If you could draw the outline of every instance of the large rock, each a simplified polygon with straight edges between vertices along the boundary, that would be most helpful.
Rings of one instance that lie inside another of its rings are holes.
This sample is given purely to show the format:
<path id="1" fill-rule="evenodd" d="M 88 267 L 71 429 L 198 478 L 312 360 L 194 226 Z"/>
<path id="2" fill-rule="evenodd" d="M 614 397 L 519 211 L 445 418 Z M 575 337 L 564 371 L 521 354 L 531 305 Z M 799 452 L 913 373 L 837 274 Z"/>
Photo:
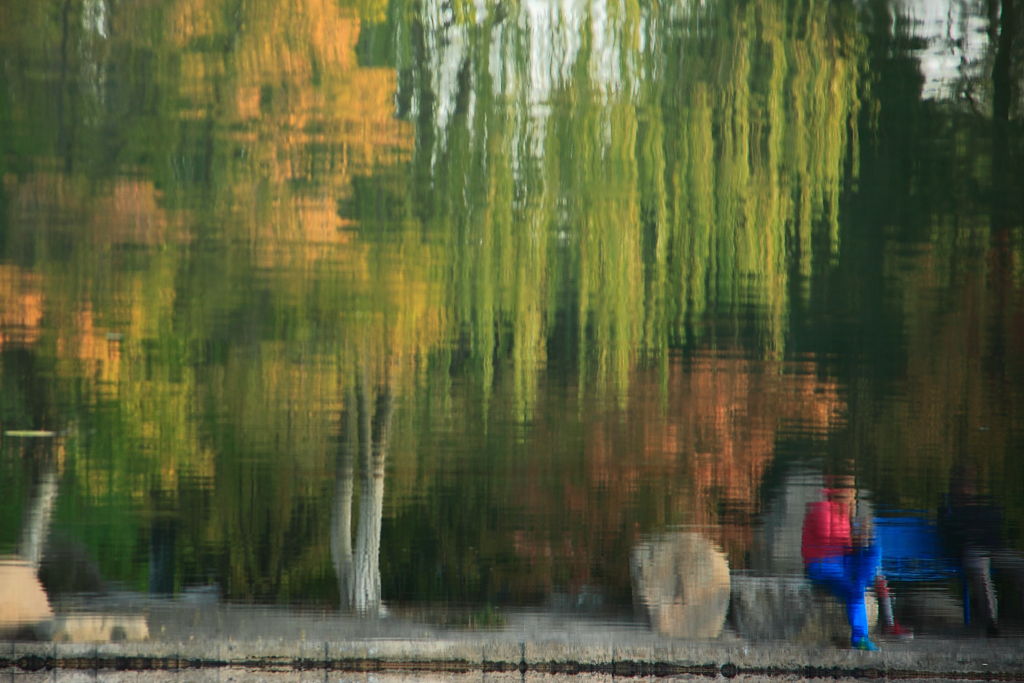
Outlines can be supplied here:
<path id="1" fill-rule="evenodd" d="M 755 641 L 780 640 L 791 642 L 820 643 L 824 642 L 849 643 L 850 631 L 844 605 L 824 589 L 814 586 L 810 580 L 797 576 L 754 576 L 735 573 L 732 578 L 731 624 L 739 636 Z M 877 623 L 878 605 L 873 593 L 868 591 L 866 598 L 868 620 L 872 627 Z"/>
<path id="2" fill-rule="evenodd" d="M 724 554 L 698 533 L 680 532 L 653 537 L 641 543 L 632 551 L 631 572 L 635 602 L 647 615 L 653 628 L 663 635 L 685 638 L 715 638 L 722 632 L 728 608 L 730 593 L 729 567 Z"/>
<path id="3" fill-rule="evenodd" d="M 31 564 L 16 558 L 0 559 L 0 637 L 6 638 L 21 637 L 26 634 L 31 634 L 37 626 L 52 620 L 53 614 L 48 598 Z"/>

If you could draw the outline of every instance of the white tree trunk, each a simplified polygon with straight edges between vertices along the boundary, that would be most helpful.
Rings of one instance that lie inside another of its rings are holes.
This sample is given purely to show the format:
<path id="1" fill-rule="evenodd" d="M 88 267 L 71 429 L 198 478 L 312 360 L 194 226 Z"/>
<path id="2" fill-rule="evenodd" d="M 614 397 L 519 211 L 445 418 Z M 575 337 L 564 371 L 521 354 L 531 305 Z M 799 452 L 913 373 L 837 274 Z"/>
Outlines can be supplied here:
<path id="1" fill-rule="evenodd" d="M 370 397 L 365 390 L 365 377 L 361 372 L 349 397 L 338 461 L 334 508 L 332 512 L 331 551 L 338 578 L 341 608 L 369 614 L 378 614 L 381 608 L 381 585 L 379 563 L 386 458 L 392 411 L 392 399 L 387 387 L 381 389 L 376 402 L 376 409 L 371 412 Z M 360 481 L 359 509 L 354 553 L 352 547 L 352 527 L 354 488 L 354 461 L 357 451 L 359 455 Z"/>
<path id="2" fill-rule="evenodd" d="M 59 477 L 54 467 L 48 467 L 40 475 L 36 483 L 34 492 L 23 528 L 19 548 L 19 555 L 37 572 L 40 566 L 58 493 Z"/>

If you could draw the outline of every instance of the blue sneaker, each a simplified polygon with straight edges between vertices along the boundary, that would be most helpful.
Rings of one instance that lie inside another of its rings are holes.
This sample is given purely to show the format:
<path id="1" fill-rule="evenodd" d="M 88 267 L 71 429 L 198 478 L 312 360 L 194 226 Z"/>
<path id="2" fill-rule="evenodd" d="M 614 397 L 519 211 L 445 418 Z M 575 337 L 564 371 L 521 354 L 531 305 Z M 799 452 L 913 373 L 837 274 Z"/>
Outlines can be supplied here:
<path id="1" fill-rule="evenodd" d="M 852 640 L 852 647 L 855 649 L 867 651 L 876 651 L 880 648 L 866 636 Z"/>

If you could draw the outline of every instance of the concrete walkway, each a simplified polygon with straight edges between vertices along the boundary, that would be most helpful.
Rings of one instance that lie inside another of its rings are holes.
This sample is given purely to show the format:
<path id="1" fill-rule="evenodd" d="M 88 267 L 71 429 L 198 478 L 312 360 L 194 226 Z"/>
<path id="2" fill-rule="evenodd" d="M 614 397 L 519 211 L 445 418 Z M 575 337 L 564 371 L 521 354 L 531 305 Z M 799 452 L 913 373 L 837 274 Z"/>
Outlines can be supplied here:
<path id="1" fill-rule="evenodd" d="M 751 643 L 727 634 L 713 641 L 686 641 L 660 637 L 637 623 L 545 613 L 507 614 L 498 630 L 443 628 L 393 616 L 370 620 L 332 614 L 233 606 L 154 603 L 144 607 L 150 638 L 139 642 L 89 643 L 59 642 L 0 642 L 0 671 L 20 681 L 96 679 L 123 680 L 364 680 L 536 680 L 573 675 L 576 680 L 609 680 L 615 677 L 738 677 L 742 679 L 877 678 L 1024 680 L 1024 638 L 954 638 L 920 637 L 910 641 L 883 642 L 879 652 L 862 652 L 827 644 L 813 646 L 781 642 Z"/>

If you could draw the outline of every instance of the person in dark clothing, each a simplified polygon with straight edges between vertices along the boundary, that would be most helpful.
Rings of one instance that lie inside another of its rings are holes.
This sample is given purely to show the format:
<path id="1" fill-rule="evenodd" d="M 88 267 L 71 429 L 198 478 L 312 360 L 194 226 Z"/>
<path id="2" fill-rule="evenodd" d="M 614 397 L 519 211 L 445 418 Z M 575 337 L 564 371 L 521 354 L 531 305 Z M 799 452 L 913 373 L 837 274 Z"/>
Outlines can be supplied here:
<path id="1" fill-rule="evenodd" d="M 1003 532 L 1003 513 L 992 497 L 979 492 L 977 471 L 961 464 L 951 473 L 949 493 L 945 495 L 939 509 L 938 522 L 939 531 L 948 551 L 961 565 L 967 590 L 967 615 L 976 615 L 969 620 L 980 623 L 990 635 L 999 635 L 999 613 L 998 598 L 992 576 L 993 569 L 1007 573 L 1024 590 L 1024 555 L 1006 547 Z"/>

